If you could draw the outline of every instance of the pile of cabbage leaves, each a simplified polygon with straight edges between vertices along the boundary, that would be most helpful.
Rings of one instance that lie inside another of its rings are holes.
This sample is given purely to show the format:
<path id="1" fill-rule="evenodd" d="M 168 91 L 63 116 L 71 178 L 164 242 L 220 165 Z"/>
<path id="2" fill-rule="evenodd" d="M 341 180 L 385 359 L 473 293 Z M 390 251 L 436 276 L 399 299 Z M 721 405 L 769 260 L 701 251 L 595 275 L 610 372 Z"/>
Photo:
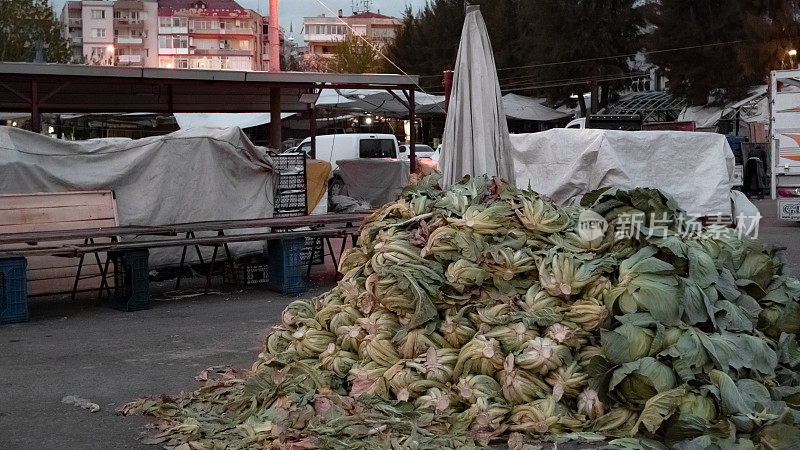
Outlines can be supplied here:
<path id="1" fill-rule="evenodd" d="M 560 207 L 536 193 L 484 178 L 467 179 L 443 192 L 431 176 L 404 190 L 399 200 L 378 210 L 365 221 L 357 246 L 342 257 L 339 269 L 344 276 L 335 288 L 316 299 L 292 301 L 267 339 L 263 351 L 249 371 L 204 372 L 200 389 L 182 395 L 141 398 L 125 406 L 123 413 L 154 416 L 155 435 L 148 442 L 179 449 L 222 448 L 467 448 L 499 445 L 518 450 L 542 442 L 584 441 L 608 448 L 745 449 L 800 448 L 800 346 L 800 281 L 783 276 L 780 256 L 731 228 L 688 226 L 672 199 L 653 189 L 595 191 L 586 195 L 579 206 Z M 609 226 L 587 230 L 579 228 L 585 218 L 604 219 Z M 619 234 L 620 226 L 633 224 L 628 233 Z"/>

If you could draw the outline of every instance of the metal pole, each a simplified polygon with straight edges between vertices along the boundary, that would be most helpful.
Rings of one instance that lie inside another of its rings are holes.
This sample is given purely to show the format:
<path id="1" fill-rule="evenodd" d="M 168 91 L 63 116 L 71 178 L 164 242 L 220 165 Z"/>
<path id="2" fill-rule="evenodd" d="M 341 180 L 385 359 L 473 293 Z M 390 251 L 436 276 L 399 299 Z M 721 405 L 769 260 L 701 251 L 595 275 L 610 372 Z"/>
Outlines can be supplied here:
<path id="1" fill-rule="evenodd" d="M 443 83 L 445 98 L 445 115 L 449 110 L 449 106 L 452 88 L 453 81 L 454 71 L 450 70 L 445 70 L 443 73 Z"/>
<path id="2" fill-rule="evenodd" d="M 277 151 L 281 150 L 282 137 L 281 136 L 281 88 L 270 88 L 270 141 L 271 147 Z"/>
<path id="3" fill-rule="evenodd" d="M 311 159 L 316 159 L 316 137 L 317 135 L 316 110 L 314 105 L 310 105 L 310 144 L 311 146 L 310 151 L 310 155 Z"/>
<path id="4" fill-rule="evenodd" d="M 280 72 L 280 42 L 278 14 L 278 0 L 269 0 L 269 16 L 268 33 L 269 49 L 270 53 L 269 58 L 269 71 L 274 72 Z"/>
<path id="5" fill-rule="evenodd" d="M 412 87 L 409 92 L 408 98 L 409 102 L 410 138 L 409 147 L 410 171 L 412 173 L 416 173 L 417 165 L 415 147 L 416 137 L 415 114 L 415 91 Z"/>
<path id="6" fill-rule="evenodd" d="M 30 122 L 31 130 L 36 133 L 41 133 L 41 118 L 39 110 L 38 87 L 37 81 L 33 80 L 31 82 L 31 115 Z"/>

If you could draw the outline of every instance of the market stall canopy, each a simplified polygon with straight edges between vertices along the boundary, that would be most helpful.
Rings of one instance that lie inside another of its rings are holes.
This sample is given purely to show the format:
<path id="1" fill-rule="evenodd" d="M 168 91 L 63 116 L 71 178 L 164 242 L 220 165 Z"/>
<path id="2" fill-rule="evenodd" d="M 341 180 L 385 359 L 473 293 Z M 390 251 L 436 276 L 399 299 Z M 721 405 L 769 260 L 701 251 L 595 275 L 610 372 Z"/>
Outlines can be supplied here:
<path id="1" fill-rule="evenodd" d="M 317 107 L 340 111 L 363 112 L 377 114 L 395 114 L 405 116 L 408 112 L 408 105 L 406 99 L 401 95 L 395 96 L 385 90 L 373 89 L 323 89 L 316 103 Z M 415 91 L 416 114 L 444 114 L 444 96 L 431 95 L 420 91 Z"/>
<path id="2" fill-rule="evenodd" d="M 517 95 L 510 92 L 502 97 L 505 112 L 508 119 L 545 122 L 572 118 L 571 115 L 557 111 L 541 104 L 538 99 Z"/>
<path id="3" fill-rule="evenodd" d="M 208 127 L 213 128 L 233 128 L 231 127 L 247 128 L 267 124 L 271 122 L 271 118 L 269 113 L 175 113 L 174 116 L 178 124 L 181 129 Z M 294 113 L 281 113 L 281 120 L 294 115 Z"/>
<path id="4" fill-rule="evenodd" d="M 468 12 L 463 27 L 455 69 L 452 91 L 443 139 L 443 146 L 440 164 L 443 188 L 456 183 L 465 175 L 479 175 L 498 176 L 514 184 L 514 171 L 511 156 L 512 148 L 493 53 L 484 21 L 479 10 Z"/>

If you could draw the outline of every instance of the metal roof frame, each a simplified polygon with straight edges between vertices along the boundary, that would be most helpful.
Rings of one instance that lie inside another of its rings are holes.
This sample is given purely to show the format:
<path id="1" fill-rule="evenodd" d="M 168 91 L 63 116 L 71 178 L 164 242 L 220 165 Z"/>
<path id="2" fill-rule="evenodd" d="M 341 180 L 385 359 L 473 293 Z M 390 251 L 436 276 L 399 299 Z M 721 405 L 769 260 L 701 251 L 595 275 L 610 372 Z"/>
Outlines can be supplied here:
<path id="1" fill-rule="evenodd" d="M 654 92 L 643 92 L 633 93 L 606 107 L 603 111 L 604 114 L 632 115 L 641 114 L 643 122 L 667 122 L 676 120 L 681 111 L 686 105 L 686 101 L 682 98 L 673 96 L 665 91 L 658 91 Z"/>
<path id="2" fill-rule="evenodd" d="M 324 88 L 341 89 L 382 89 L 399 98 L 396 91 L 402 92 L 409 110 L 409 120 L 414 124 L 415 112 L 414 88 L 418 85 L 418 76 L 389 74 L 356 74 L 289 72 L 258 72 L 149 68 L 4 62 L 0 64 L 0 112 L 30 112 L 32 131 L 41 132 L 41 112 L 87 112 L 146 112 L 171 114 L 175 112 L 270 112 L 273 118 L 271 125 L 272 144 L 276 147 L 280 144 L 280 112 L 301 112 L 310 113 L 312 140 L 312 155 L 315 149 L 316 123 L 314 105 L 299 100 L 303 94 L 318 93 Z M 415 127 L 411 127 L 411 141 L 412 171 L 415 167 L 414 153 Z"/>

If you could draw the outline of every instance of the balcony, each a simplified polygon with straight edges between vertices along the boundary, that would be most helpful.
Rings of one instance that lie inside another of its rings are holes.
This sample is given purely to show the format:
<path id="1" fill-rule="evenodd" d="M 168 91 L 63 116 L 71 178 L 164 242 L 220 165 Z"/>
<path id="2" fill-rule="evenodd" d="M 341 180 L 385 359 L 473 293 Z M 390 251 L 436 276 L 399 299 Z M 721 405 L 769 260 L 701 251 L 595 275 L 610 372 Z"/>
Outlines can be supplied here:
<path id="1" fill-rule="evenodd" d="M 115 26 L 124 27 L 129 27 L 144 28 L 144 19 L 138 19 L 122 17 L 120 18 L 114 18 L 114 22 Z"/>
<path id="2" fill-rule="evenodd" d="M 343 35 L 333 34 L 304 34 L 304 40 L 307 42 L 311 41 L 316 42 L 329 42 L 333 43 L 341 40 L 345 37 Z"/>
<path id="3" fill-rule="evenodd" d="M 126 37 L 118 36 L 115 41 L 119 44 L 141 44 L 144 42 L 143 41 L 142 37 Z"/>
<path id="4" fill-rule="evenodd" d="M 81 35 L 70 35 L 69 40 L 72 45 L 79 45 L 83 43 L 83 39 Z"/>
<path id="5" fill-rule="evenodd" d="M 118 55 L 117 58 L 118 62 L 122 64 L 139 64 L 143 61 L 141 55 Z"/>
<path id="6" fill-rule="evenodd" d="M 192 54 L 199 56 L 252 56 L 254 51 L 248 50 L 219 49 L 193 49 Z"/>
<path id="7" fill-rule="evenodd" d="M 78 18 L 70 18 L 72 19 L 68 19 L 68 25 L 71 27 L 81 27 L 82 25 L 82 19 Z"/>
<path id="8" fill-rule="evenodd" d="M 215 29 L 204 29 L 190 28 L 188 32 L 198 35 L 253 35 L 254 33 L 253 28 L 237 27 L 239 28 Z"/>

